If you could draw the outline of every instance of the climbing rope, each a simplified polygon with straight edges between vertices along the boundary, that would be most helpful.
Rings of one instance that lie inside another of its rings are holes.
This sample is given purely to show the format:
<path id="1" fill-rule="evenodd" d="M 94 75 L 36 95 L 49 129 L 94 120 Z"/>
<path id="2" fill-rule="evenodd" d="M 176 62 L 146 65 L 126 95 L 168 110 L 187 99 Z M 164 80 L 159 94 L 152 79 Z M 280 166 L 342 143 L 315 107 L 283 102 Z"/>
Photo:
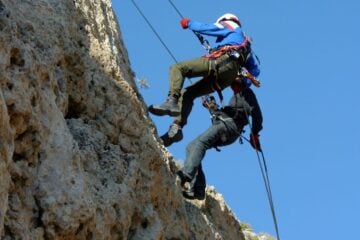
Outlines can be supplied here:
<path id="1" fill-rule="evenodd" d="M 194 31 L 192 31 L 197 37 L 200 42 L 207 52 L 209 52 L 211 48 L 211 47 L 208 41 L 200 34 Z M 174 3 L 170 0 L 167 1 L 170 3 L 170 4 L 174 9 L 180 17 L 182 20 L 184 17 Z"/>
<path id="2" fill-rule="evenodd" d="M 134 0 L 131 0 L 132 4 L 134 5 L 138 12 L 143 18 L 148 25 L 161 43 L 167 51 L 172 58 L 176 63 L 178 62 L 177 60 L 167 45 L 162 39 L 158 33 L 150 22 L 140 8 L 136 3 Z"/>
<path id="3" fill-rule="evenodd" d="M 269 203 L 271 211 L 275 229 L 277 237 L 277 240 L 280 240 L 280 235 L 275 210 L 275 206 L 273 200 L 272 194 L 268 172 L 265 157 L 262 148 L 259 152 L 259 150 L 255 149 L 259 165 L 264 183 L 266 190 L 267 196 Z M 252 125 L 249 119 L 249 117 L 247 112 L 245 109 L 245 113 L 250 129 L 250 130 L 253 135 L 252 129 Z M 247 139 L 247 138 L 241 135 L 240 134 L 241 137 L 251 144 L 251 139 Z M 260 158 L 259 153 L 260 152 L 262 157 L 263 158 Z"/>
<path id="4" fill-rule="evenodd" d="M 277 220 L 275 212 L 275 208 L 272 195 L 269 177 L 264 154 L 263 151 L 264 150 L 260 151 L 262 158 L 262 162 L 259 155 L 259 151 L 255 150 L 256 152 L 259 165 L 263 179 L 265 186 L 269 203 L 271 210 L 274 223 L 274 225 L 277 237 L 277 240 L 280 240 L 279 230 L 278 227 Z M 248 142 L 251 143 L 250 140 L 245 137 L 241 135 L 242 138 Z"/>

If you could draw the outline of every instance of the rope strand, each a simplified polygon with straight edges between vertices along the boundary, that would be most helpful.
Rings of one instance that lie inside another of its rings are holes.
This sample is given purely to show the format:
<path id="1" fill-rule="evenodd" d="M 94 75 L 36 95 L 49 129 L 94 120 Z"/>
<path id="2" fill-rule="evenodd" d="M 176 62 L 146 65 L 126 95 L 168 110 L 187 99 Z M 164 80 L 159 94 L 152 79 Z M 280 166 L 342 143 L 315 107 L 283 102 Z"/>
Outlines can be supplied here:
<path id="1" fill-rule="evenodd" d="M 260 167 L 262 176 L 265 186 L 270 207 L 271 208 L 272 216 L 277 237 L 277 240 L 280 240 L 280 236 L 279 231 L 277 220 L 275 212 L 275 208 L 272 195 L 269 177 L 268 178 L 268 173 L 265 158 L 263 151 L 263 149 L 261 153 L 262 157 L 262 164 L 261 162 L 258 151 L 256 150 L 259 166 Z M 250 143 L 250 140 L 245 137 L 241 135 L 241 137 L 245 140 Z"/>
<path id="2" fill-rule="evenodd" d="M 180 18 L 184 18 L 184 17 L 174 3 L 170 0 L 167 1 L 172 5 L 172 6 L 176 12 L 177 12 L 180 17 Z"/>
<path id="3" fill-rule="evenodd" d="M 259 155 L 259 151 L 255 149 L 259 165 L 264 183 L 266 190 L 267 196 L 269 203 L 271 211 L 275 229 L 277 237 L 277 240 L 280 240 L 280 235 L 275 210 L 270 183 L 265 157 L 263 151 L 263 149 L 261 149 L 262 161 Z M 252 134 L 252 125 L 249 118 L 247 111 L 245 109 L 245 113 L 250 129 L 250 130 Z M 241 135 L 240 136 L 250 143 L 251 139 L 250 140 Z"/>
<path id="4" fill-rule="evenodd" d="M 200 34 L 192 30 L 192 31 L 196 36 L 200 42 L 207 52 L 209 52 L 211 48 L 211 47 L 208 41 Z M 168 0 L 168 1 L 180 17 L 182 20 L 184 17 L 174 3 L 170 0 Z"/>
<path id="5" fill-rule="evenodd" d="M 131 1 L 137 10 L 138 12 L 144 19 L 153 32 L 157 37 L 158 39 L 162 44 L 172 58 L 176 63 L 178 62 L 177 60 L 169 48 L 162 39 L 158 33 L 150 22 L 141 10 L 139 6 L 138 6 L 134 0 L 131 0 Z"/>

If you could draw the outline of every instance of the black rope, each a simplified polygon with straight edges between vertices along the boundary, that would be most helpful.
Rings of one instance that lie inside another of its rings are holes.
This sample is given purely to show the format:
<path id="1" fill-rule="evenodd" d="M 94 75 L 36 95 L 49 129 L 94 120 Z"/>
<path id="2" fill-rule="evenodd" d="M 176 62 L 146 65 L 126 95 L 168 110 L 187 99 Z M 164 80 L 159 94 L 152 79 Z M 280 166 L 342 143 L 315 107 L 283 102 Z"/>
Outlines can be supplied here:
<path id="1" fill-rule="evenodd" d="M 134 0 L 131 0 L 131 1 L 139 13 L 144 19 L 153 32 L 157 37 L 159 41 L 160 41 L 167 51 L 172 58 L 176 63 L 178 62 L 174 55 L 173 55 L 171 51 L 162 39 L 158 33 L 150 22 L 146 17 Z"/>
<path id="2" fill-rule="evenodd" d="M 146 22 L 153 32 L 157 37 L 159 41 L 160 41 L 167 51 L 172 58 L 175 62 L 175 63 L 179 63 L 178 62 L 174 55 L 169 48 L 162 39 L 153 26 L 147 18 L 140 8 L 136 3 L 134 0 L 131 0 L 133 4 L 139 13 L 143 18 Z M 192 83 L 191 79 L 189 79 L 188 77 L 188 79 L 191 85 Z"/>
<path id="3" fill-rule="evenodd" d="M 208 41 L 200 34 L 194 31 L 192 31 L 197 37 L 200 42 L 207 52 L 209 52 L 210 51 L 211 47 Z M 184 17 L 174 3 L 170 0 L 168 0 L 168 1 L 180 17 L 182 20 Z"/>
<path id="4" fill-rule="evenodd" d="M 174 3 L 170 0 L 167 1 L 172 5 L 172 6 L 174 9 L 178 14 L 181 18 L 185 18 L 184 17 Z"/>
<path id="5" fill-rule="evenodd" d="M 261 171 L 262 176 L 264 181 L 267 193 L 270 206 L 273 218 L 275 228 L 277 236 L 277 239 L 280 240 L 279 232 L 276 215 L 275 212 L 275 208 L 272 195 L 269 177 L 268 178 L 268 173 L 265 158 L 263 151 L 263 150 L 260 152 L 262 156 L 262 164 L 259 155 L 259 151 L 255 150 L 257 155 L 258 160 Z M 244 139 L 251 144 L 250 140 L 243 136 L 240 136 Z"/>
<path id="6" fill-rule="evenodd" d="M 271 211 L 275 229 L 277 237 L 277 240 L 280 240 L 280 236 L 275 209 L 275 208 L 272 195 L 270 183 L 265 157 L 262 149 L 259 151 L 255 149 L 258 161 L 262 176 L 265 186 L 269 203 Z M 250 129 L 251 133 L 253 133 L 252 130 L 252 126 L 247 112 L 245 108 L 245 113 Z M 251 144 L 251 138 L 250 140 L 241 135 L 239 135 Z M 262 158 L 262 162 L 259 153 L 260 151 Z"/>

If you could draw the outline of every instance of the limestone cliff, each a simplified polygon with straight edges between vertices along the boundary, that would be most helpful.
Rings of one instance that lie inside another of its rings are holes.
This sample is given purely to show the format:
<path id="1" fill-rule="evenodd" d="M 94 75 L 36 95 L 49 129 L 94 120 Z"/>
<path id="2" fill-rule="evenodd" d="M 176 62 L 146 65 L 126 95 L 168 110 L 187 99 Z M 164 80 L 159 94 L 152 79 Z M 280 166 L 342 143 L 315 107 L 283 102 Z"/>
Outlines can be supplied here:
<path id="1" fill-rule="evenodd" d="M 206 202 L 185 201 L 175 181 L 175 165 L 169 152 L 158 142 L 154 126 L 148 116 L 145 105 L 135 85 L 126 50 L 123 44 L 120 31 L 109 0 L 0 0 L 0 231 L 1 239 L 188 239 L 245 239 L 239 222 L 226 205 L 223 198 L 214 189 L 208 188 Z"/>

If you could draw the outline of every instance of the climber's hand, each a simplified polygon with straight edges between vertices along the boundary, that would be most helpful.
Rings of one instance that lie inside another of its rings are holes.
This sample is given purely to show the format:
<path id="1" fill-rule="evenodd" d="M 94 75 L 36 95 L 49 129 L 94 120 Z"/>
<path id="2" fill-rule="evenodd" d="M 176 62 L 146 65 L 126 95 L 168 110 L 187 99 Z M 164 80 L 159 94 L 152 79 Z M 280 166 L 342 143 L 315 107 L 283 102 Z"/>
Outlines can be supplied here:
<path id="1" fill-rule="evenodd" d="M 183 29 L 187 29 L 188 28 L 188 24 L 190 20 L 189 18 L 183 18 L 180 22 L 181 26 Z"/>
<path id="2" fill-rule="evenodd" d="M 257 134 L 252 134 L 251 132 L 250 137 L 250 143 L 252 147 L 256 150 L 261 152 L 262 151 L 261 148 L 259 137 L 259 135 Z"/>

